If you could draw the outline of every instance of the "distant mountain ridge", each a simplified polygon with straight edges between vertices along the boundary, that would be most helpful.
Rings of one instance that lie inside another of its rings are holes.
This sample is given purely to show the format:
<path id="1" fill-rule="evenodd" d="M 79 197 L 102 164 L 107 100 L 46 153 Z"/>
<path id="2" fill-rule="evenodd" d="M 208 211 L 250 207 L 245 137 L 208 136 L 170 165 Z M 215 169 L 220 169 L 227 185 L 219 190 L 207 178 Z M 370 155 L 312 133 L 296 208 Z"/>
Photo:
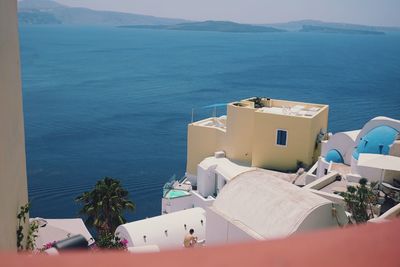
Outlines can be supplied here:
<path id="1" fill-rule="evenodd" d="M 267 26 L 276 28 L 289 31 L 302 31 L 303 27 L 305 26 L 324 27 L 334 29 L 365 31 L 378 31 L 385 32 L 400 31 L 399 27 L 372 26 L 355 24 L 343 23 L 329 22 L 325 22 L 317 20 L 300 20 L 298 21 L 294 21 L 282 23 L 260 24 L 260 26 Z"/>
<path id="2" fill-rule="evenodd" d="M 202 22 L 183 23 L 174 25 L 159 25 L 155 26 L 147 25 L 132 25 L 120 26 L 118 27 L 129 28 L 154 29 L 177 30 L 202 31 L 232 32 L 242 33 L 259 32 L 282 32 L 285 30 L 276 29 L 271 27 L 250 25 L 251 24 L 241 24 L 228 21 L 206 21 Z"/>
<path id="3" fill-rule="evenodd" d="M 400 28 L 396 27 L 389 27 L 371 26 L 352 24 L 326 22 L 315 20 L 303 20 L 284 23 L 262 24 L 257 25 L 251 24 L 244 24 L 227 21 L 211 21 L 195 22 L 181 19 L 165 18 L 136 14 L 107 11 L 98 11 L 85 8 L 70 7 L 51 0 L 24 0 L 18 2 L 18 16 L 20 25 L 41 24 L 50 24 L 55 25 L 59 24 L 72 25 L 94 25 L 123 26 L 129 28 L 177 30 L 206 31 L 233 32 L 280 32 L 285 31 L 308 32 L 331 33 L 364 34 L 381 34 L 387 32 L 399 32 Z"/>
<path id="4" fill-rule="evenodd" d="M 169 25 L 187 22 L 187 20 L 179 19 L 162 18 L 158 17 L 135 14 L 109 11 L 98 11 L 85 8 L 81 8 L 69 7 L 50 0 L 26 0 L 18 2 L 18 16 L 20 25 L 33 24 L 56 24 L 79 25 L 109 25 L 113 26 L 124 25 Z"/>
<path id="5" fill-rule="evenodd" d="M 379 35 L 383 35 L 386 33 L 381 31 L 368 30 L 356 29 L 336 28 L 331 27 L 321 26 L 303 25 L 302 30 L 301 28 L 300 32 L 309 32 L 328 33 L 334 33 L 353 34 L 362 34 Z"/>

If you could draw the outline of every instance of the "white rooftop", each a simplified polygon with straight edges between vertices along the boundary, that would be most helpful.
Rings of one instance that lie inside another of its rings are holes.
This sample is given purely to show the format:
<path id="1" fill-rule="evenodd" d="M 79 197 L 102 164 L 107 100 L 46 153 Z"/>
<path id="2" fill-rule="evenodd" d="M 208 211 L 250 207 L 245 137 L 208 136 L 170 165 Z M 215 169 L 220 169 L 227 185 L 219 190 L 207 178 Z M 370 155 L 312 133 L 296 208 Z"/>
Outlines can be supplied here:
<path id="1" fill-rule="evenodd" d="M 337 206 L 330 201 L 275 177 L 261 170 L 255 170 L 246 172 L 241 174 L 224 186 L 214 203 L 212 208 L 223 216 L 229 221 L 249 233 L 257 233 L 259 239 L 267 239 L 287 236 L 297 231 L 302 231 L 327 227 L 337 226 L 336 218 L 332 218 L 332 204 L 337 210 L 339 221 L 345 224 L 346 218 L 343 208 Z"/>
<path id="2" fill-rule="evenodd" d="M 299 116 L 308 117 L 312 117 L 318 113 L 320 109 L 320 108 L 316 107 L 312 107 L 308 108 L 302 105 L 296 105 L 292 107 L 284 107 L 286 106 L 278 107 L 264 107 L 259 109 L 259 113 L 260 112 L 283 115 Z"/>
<path id="3" fill-rule="evenodd" d="M 210 157 L 206 158 L 201 162 L 200 162 L 198 166 L 205 170 L 206 170 L 213 166 L 216 166 L 215 171 L 222 175 L 228 181 L 240 174 L 247 171 L 254 170 L 257 168 L 248 167 L 239 165 L 224 157 L 222 158 L 217 158 L 213 156 L 214 157 Z"/>
<path id="4" fill-rule="evenodd" d="M 133 222 L 124 224 L 119 226 L 116 230 L 116 232 L 122 240 L 124 238 L 128 240 L 128 247 L 156 246 L 161 250 L 182 247 L 184 238 L 190 229 L 194 229 L 195 233 L 199 240 L 205 239 L 205 233 L 206 223 L 205 210 L 201 208 L 192 208 L 190 209 L 184 210 Z"/>
<path id="5" fill-rule="evenodd" d="M 215 117 L 207 118 L 193 123 L 196 125 L 209 127 L 216 128 L 217 128 L 223 131 L 227 130 L 226 129 L 226 115 L 224 115 L 219 117 Z"/>
<path id="6" fill-rule="evenodd" d="M 361 166 L 373 168 L 384 170 L 400 171 L 400 157 L 393 156 L 389 155 L 374 154 L 364 153 L 360 153 L 360 155 L 358 161 L 358 166 Z"/>

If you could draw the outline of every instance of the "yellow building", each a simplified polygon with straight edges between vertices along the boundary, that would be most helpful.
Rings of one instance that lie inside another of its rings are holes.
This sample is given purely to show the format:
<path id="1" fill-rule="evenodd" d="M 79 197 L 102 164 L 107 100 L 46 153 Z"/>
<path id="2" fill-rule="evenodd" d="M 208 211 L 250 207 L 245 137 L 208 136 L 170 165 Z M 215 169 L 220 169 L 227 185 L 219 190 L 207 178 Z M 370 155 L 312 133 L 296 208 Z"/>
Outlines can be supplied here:
<path id="1" fill-rule="evenodd" d="M 197 175 L 197 165 L 205 158 L 213 155 L 218 151 L 224 151 L 227 158 L 242 165 L 282 171 L 296 171 L 299 166 L 308 167 L 315 163 L 318 158 L 320 151 L 319 140 L 323 138 L 327 130 L 329 105 L 315 104 L 263 98 L 250 98 L 236 102 L 227 105 L 227 116 L 209 118 L 189 124 L 188 129 L 187 173 L 188 177 Z"/>
<path id="2" fill-rule="evenodd" d="M 20 72 L 18 32 L 17 21 L 17 1 L 13 0 L 1 0 L 0 3 L 0 250 L 16 250 L 16 244 L 17 214 L 20 206 L 24 205 L 28 202 L 25 154 L 24 129 L 22 107 L 22 98 Z M 23 229 L 27 230 L 27 223 Z"/>

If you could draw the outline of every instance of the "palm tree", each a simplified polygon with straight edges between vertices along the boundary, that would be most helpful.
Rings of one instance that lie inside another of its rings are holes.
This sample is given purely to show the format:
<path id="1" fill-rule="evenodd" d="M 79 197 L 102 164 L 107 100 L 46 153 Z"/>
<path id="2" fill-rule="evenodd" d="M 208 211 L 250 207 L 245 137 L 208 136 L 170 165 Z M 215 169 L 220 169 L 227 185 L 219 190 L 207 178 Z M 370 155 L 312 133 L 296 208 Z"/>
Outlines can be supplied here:
<path id="1" fill-rule="evenodd" d="M 86 192 L 76 198 L 75 201 L 83 204 L 83 206 L 79 213 L 85 216 L 86 218 L 85 224 L 89 227 L 95 229 L 98 235 L 102 235 L 104 233 L 114 233 L 118 226 L 126 222 L 126 220 L 123 215 L 125 211 L 134 211 L 135 205 L 133 202 L 127 199 L 129 192 L 122 187 L 119 180 L 108 177 L 106 177 L 97 182 L 94 189 L 92 191 Z"/>

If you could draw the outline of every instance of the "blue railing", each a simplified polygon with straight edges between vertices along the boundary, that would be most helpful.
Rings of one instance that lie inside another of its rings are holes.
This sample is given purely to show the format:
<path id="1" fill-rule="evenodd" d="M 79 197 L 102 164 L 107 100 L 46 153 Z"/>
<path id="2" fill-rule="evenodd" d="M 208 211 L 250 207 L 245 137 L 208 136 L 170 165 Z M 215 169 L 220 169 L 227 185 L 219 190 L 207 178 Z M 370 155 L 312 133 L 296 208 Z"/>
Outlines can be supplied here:
<path id="1" fill-rule="evenodd" d="M 212 117 L 216 117 L 217 115 L 217 108 L 220 107 L 227 107 L 225 106 L 229 103 L 216 103 L 218 104 L 213 104 L 205 106 L 203 106 L 199 108 L 192 108 L 192 117 L 191 121 L 193 124 L 194 120 L 194 114 L 196 109 L 204 110 L 205 109 L 209 109 L 213 108 Z"/>

